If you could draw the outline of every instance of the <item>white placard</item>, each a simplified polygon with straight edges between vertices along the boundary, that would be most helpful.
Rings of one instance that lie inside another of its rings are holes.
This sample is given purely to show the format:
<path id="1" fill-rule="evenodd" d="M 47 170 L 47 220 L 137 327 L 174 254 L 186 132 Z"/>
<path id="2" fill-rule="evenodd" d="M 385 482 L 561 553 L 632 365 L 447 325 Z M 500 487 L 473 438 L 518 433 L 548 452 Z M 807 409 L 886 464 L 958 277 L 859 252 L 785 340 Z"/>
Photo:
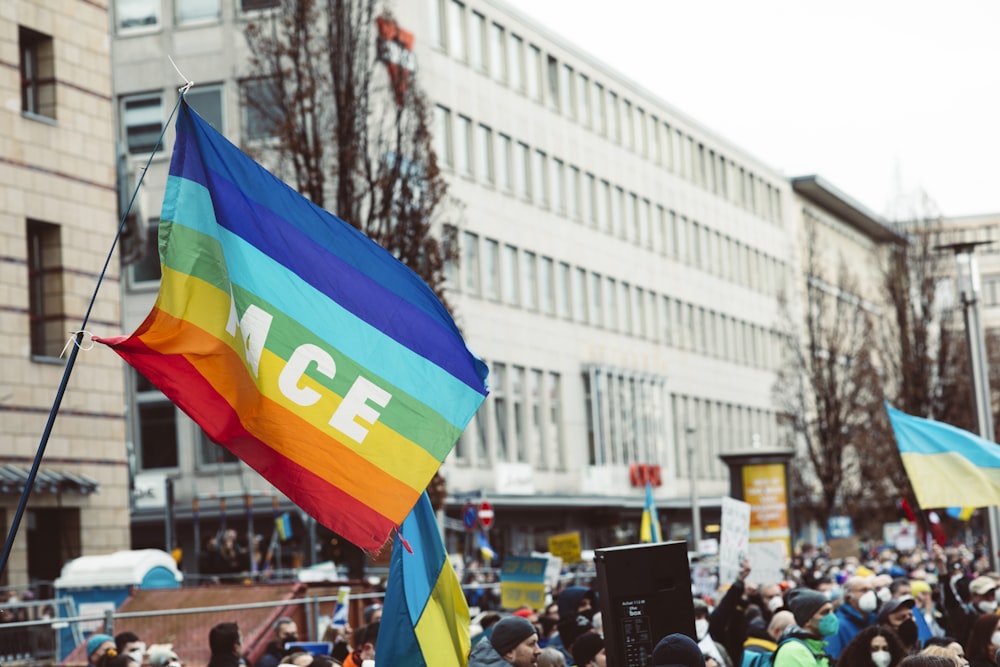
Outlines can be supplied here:
<path id="1" fill-rule="evenodd" d="M 741 570 L 741 563 L 747 559 L 750 529 L 750 519 L 751 507 L 748 503 L 728 497 L 723 497 L 721 507 L 721 530 L 719 546 L 719 579 L 720 585 L 728 585 L 735 581 Z"/>
<path id="2" fill-rule="evenodd" d="M 778 583 L 784 580 L 785 544 L 784 540 L 749 542 L 749 558 L 751 571 L 747 579 L 749 583 L 761 585 Z"/>

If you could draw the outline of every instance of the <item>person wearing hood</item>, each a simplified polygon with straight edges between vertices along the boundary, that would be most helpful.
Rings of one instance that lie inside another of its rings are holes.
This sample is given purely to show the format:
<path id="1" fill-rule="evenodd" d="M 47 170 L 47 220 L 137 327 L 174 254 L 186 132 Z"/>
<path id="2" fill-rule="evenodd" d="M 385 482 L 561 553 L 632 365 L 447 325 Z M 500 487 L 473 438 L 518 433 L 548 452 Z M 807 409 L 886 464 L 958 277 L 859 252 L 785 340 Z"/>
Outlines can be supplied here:
<path id="1" fill-rule="evenodd" d="M 556 596 L 556 604 L 558 616 L 557 626 L 557 633 L 550 638 L 546 645 L 561 651 L 569 665 L 573 659 L 571 652 L 572 642 L 584 631 L 588 630 L 592 627 L 591 620 L 597 609 L 597 591 L 581 586 L 569 586 Z M 582 616 L 586 623 L 580 620 Z"/>
<path id="2" fill-rule="evenodd" d="M 831 660 L 825 649 L 826 639 L 836 634 L 838 627 L 838 618 L 833 612 L 833 605 L 823 593 L 809 589 L 795 589 L 786 596 L 786 606 L 794 616 L 795 624 L 787 628 L 779 645 L 774 654 L 773 667 L 830 667 Z"/>
<path id="3" fill-rule="evenodd" d="M 836 613 L 838 620 L 838 632 L 827 640 L 827 654 L 834 658 L 838 658 L 843 650 L 861 630 L 876 624 L 876 616 L 875 612 L 879 605 L 879 599 L 875 592 L 872 577 L 856 575 L 847 579 L 843 586 L 844 598 Z"/>
<path id="4" fill-rule="evenodd" d="M 508 616 L 496 623 L 490 637 L 485 637 L 476 644 L 469 656 L 468 667 L 506 667 L 510 664 L 514 667 L 536 667 L 541 650 L 538 645 L 538 637 L 535 627 L 526 619 L 516 616 Z"/>

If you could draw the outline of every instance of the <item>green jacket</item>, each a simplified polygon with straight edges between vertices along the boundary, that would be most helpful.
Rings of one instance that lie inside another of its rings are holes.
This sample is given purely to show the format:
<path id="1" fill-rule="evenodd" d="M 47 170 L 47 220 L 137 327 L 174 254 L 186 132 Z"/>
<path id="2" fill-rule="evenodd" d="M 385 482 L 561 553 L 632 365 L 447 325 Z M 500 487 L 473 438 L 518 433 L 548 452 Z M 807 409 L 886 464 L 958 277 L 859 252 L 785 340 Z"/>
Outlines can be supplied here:
<path id="1" fill-rule="evenodd" d="M 803 634 L 796 633 L 790 637 L 783 638 L 774 655 L 773 667 L 830 667 L 830 658 L 826 654 L 824 648 L 825 641 Z"/>

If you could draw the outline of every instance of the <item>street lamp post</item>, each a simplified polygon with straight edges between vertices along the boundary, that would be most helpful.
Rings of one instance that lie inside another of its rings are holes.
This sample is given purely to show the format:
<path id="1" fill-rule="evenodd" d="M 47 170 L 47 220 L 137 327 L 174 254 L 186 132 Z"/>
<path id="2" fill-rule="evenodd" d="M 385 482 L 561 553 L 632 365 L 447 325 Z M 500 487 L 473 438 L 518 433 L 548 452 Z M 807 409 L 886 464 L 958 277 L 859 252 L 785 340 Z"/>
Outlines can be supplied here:
<path id="1" fill-rule="evenodd" d="M 981 437 L 991 442 L 995 442 L 991 405 L 990 389 L 986 363 L 986 351 L 979 309 L 978 296 L 980 285 L 980 278 L 975 252 L 975 247 L 988 242 L 958 243 L 940 246 L 937 249 L 953 251 L 956 259 L 958 292 L 961 301 L 968 348 L 970 372 L 977 427 Z M 991 560 L 995 570 L 998 566 L 998 549 L 1000 545 L 1000 510 L 994 505 L 987 508 L 991 548 Z"/>
<path id="2" fill-rule="evenodd" d="M 696 464 L 695 449 L 692 437 L 696 431 L 695 427 L 687 426 L 685 430 L 687 445 L 688 467 L 690 479 L 690 497 L 692 516 L 692 523 L 691 527 L 692 535 L 692 551 L 698 555 L 700 552 L 701 521 L 700 508 L 700 500 L 697 485 L 697 477 L 698 473 Z"/>

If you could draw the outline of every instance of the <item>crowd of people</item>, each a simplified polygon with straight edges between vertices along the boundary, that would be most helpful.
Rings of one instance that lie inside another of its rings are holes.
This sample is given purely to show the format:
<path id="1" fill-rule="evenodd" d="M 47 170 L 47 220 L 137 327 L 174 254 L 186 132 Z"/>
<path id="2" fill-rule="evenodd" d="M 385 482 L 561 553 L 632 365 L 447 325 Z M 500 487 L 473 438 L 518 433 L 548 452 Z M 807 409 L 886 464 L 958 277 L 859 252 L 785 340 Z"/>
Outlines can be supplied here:
<path id="1" fill-rule="evenodd" d="M 808 546 L 791 561 L 780 581 L 758 582 L 746 563 L 735 579 L 711 593 L 693 594 L 691 627 L 648 643 L 647 656 L 654 667 L 673 665 L 707 667 L 949 667 L 953 666 L 1000 667 L 1000 617 L 996 608 L 1000 577 L 983 554 L 963 547 L 936 547 L 900 553 L 891 549 L 835 560 Z M 608 667 L 598 593 L 589 586 L 572 585 L 554 592 L 544 609 L 493 610 L 478 617 L 473 628 L 468 667 Z M 373 603 L 366 608 L 360 628 L 330 625 L 320 640 L 328 650 L 320 655 L 297 646 L 301 639 L 295 621 L 283 617 L 274 624 L 272 641 L 253 667 L 277 667 L 285 663 L 301 667 L 374 667 L 382 606 Z M 179 667 L 183 663 L 170 647 L 152 647 L 147 651 L 134 635 L 123 633 L 115 637 L 96 635 L 88 639 L 87 654 L 92 667 Z M 246 664 L 238 626 L 223 623 L 210 630 L 211 667 L 239 667 Z"/>

